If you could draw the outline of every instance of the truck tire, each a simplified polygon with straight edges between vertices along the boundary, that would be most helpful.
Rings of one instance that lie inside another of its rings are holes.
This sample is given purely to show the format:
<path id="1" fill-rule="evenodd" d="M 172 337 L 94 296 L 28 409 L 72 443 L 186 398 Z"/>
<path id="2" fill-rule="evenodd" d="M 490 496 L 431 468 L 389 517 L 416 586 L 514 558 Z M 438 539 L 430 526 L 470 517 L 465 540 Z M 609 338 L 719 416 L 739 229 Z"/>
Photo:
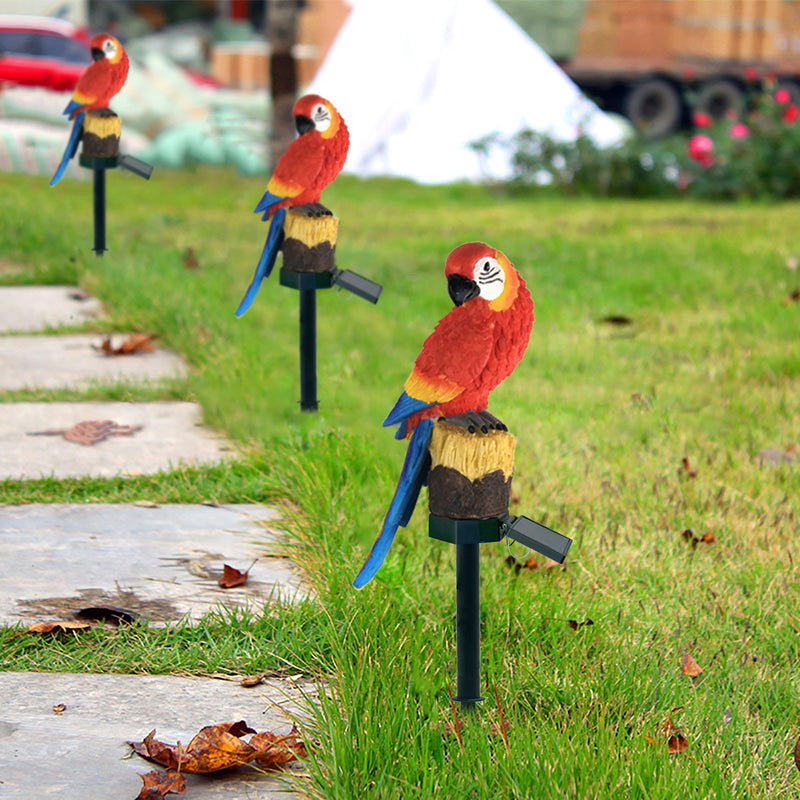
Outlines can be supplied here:
<path id="1" fill-rule="evenodd" d="M 649 77 L 632 86 L 625 100 L 624 113 L 640 133 L 655 138 L 664 137 L 678 130 L 682 122 L 684 112 L 682 99 L 677 86 L 669 80 L 659 77 Z"/>
<path id="2" fill-rule="evenodd" d="M 745 106 L 745 97 L 741 85 L 735 80 L 728 78 L 714 78 L 701 83 L 696 96 L 696 110 L 706 113 L 714 120 L 722 119 L 728 112 L 733 111 L 739 117 Z"/>

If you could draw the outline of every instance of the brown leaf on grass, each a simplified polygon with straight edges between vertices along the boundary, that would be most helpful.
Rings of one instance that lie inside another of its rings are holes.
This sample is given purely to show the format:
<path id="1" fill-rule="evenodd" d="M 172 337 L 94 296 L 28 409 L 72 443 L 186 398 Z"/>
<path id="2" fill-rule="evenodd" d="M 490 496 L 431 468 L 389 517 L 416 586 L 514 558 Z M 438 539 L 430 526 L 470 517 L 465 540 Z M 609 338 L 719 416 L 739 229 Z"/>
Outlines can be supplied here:
<path id="1" fill-rule="evenodd" d="M 794 763 L 800 771 L 800 739 L 799 737 L 795 745 L 793 754 L 794 758 Z"/>
<path id="2" fill-rule="evenodd" d="M 304 743 L 297 736 L 296 728 L 283 737 L 270 732 L 257 733 L 243 721 L 223 723 L 202 728 L 185 747 L 180 744 L 170 745 L 154 739 L 155 730 L 151 731 L 141 742 L 127 742 L 138 755 L 168 768 L 190 773 L 208 773 L 245 765 L 254 761 L 262 768 L 278 768 L 307 754 Z M 254 734 L 248 742 L 240 737 L 247 734 Z"/>
<path id="3" fill-rule="evenodd" d="M 712 544 L 715 540 L 714 534 L 709 531 L 705 532 L 701 537 L 696 537 L 691 529 L 686 529 L 682 532 L 681 536 L 689 542 L 694 550 L 699 543 Z"/>
<path id="4" fill-rule="evenodd" d="M 523 569 L 535 571 L 544 570 L 548 570 L 553 568 L 563 566 L 554 560 L 547 558 L 544 559 L 543 563 L 539 563 L 536 558 L 532 557 L 522 560 L 516 559 L 513 555 L 508 555 L 503 561 L 514 569 L 517 574 Z"/>
<path id="5" fill-rule="evenodd" d="M 614 314 L 601 318 L 600 322 L 611 325 L 618 326 L 628 326 L 633 324 L 633 320 L 628 316 L 620 314 Z"/>
<path id="6" fill-rule="evenodd" d="M 675 725 L 672 720 L 672 715 L 681 710 L 683 706 L 672 708 L 663 724 L 663 730 L 667 740 L 668 754 L 672 755 L 681 753 L 687 749 L 689 745 L 680 728 Z M 643 737 L 653 746 L 657 745 L 656 740 L 648 736 Z"/>
<path id="7" fill-rule="evenodd" d="M 143 781 L 143 786 L 136 800 L 162 800 L 168 794 L 180 794 L 184 793 L 186 788 L 184 776 L 176 772 L 159 772 L 154 770 L 145 774 L 139 774 Z"/>
<path id="8" fill-rule="evenodd" d="M 259 685 L 263 680 L 266 674 L 262 672 L 254 675 L 244 676 L 239 682 L 242 687 L 249 688 Z"/>
<path id="9" fill-rule="evenodd" d="M 240 586 L 246 584 L 248 577 L 249 571 L 258 559 L 255 559 L 250 565 L 247 570 L 243 572 L 227 564 L 224 564 L 223 571 L 223 576 L 219 578 L 218 585 L 225 589 Z"/>
<path id="10" fill-rule="evenodd" d="M 690 478 L 696 478 L 698 473 L 696 469 L 692 469 L 689 461 L 688 457 L 683 457 L 681 461 L 681 466 L 678 470 L 679 474 Z"/>
<path id="11" fill-rule="evenodd" d="M 200 265 L 194 249 L 192 246 L 187 247 L 182 256 L 183 265 L 188 269 L 198 269 Z"/>
<path id="12" fill-rule="evenodd" d="M 668 751 L 669 755 L 679 754 L 688 748 L 688 743 L 684 736 L 679 731 L 678 733 L 671 735 L 668 740 Z"/>
<path id="13" fill-rule="evenodd" d="M 31 624 L 26 632 L 43 634 L 56 633 L 64 633 L 71 631 L 83 629 L 91 627 L 89 623 L 76 621 L 46 621 Z"/>
<path id="14" fill-rule="evenodd" d="M 155 336 L 151 334 L 133 333 L 128 336 L 117 348 L 112 345 L 111 336 L 107 336 L 99 347 L 93 345 L 94 350 L 99 350 L 110 356 L 130 355 L 145 352 L 153 352 L 153 340 Z"/>
<path id="15" fill-rule="evenodd" d="M 66 704 L 61 703 L 56 705 L 51 708 L 55 714 L 60 716 L 67 708 Z"/>
<path id="16" fill-rule="evenodd" d="M 788 305 L 793 302 L 797 302 L 800 301 L 800 287 L 793 290 L 784 298 L 783 303 L 784 305 Z"/>
<path id="17" fill-rule="evenodd" d="M 568 625 L 574 630 L 578 630 L 580 628 L 584 626 L 590 626 L 594 624 L 592 619 L 588 618 L 581 622 L 571 619 L 567 620 Z"/>
<path id="18" fill-rule="evenodd" d="M 697 677 L 702 673 L 702 669 L 689 653 L 684 653 L 681 667 L 683 673 L 691 677 Z"/>

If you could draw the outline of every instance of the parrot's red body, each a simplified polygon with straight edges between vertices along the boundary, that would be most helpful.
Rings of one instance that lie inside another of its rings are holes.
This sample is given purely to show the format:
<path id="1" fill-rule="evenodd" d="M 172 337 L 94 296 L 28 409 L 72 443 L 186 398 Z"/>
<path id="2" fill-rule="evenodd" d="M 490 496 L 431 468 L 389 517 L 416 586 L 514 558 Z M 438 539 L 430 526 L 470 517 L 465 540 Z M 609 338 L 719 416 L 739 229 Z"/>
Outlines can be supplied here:
<path id="1" fill-rule="evenodd" d="M 503 253 L 482 243 L 468 243 L 454 250 L 448 257 L 445 269 L 452 296 L 454 283 L 469 287 L 470 282 L 479 288 L 477 295 L 458 304 L 441 320 L 426 341 L 404 388 L 409 397 L 430 405 L 407 418 L 404 433 L 408 437 L 421 419 L 458 415 L 470 410 L 477 411 L 487 409 L 490 392 L 512 373 L 527 349 L 534 319 L 534 304 L 525 282 Z M 467 293 L 476 291 L 466 288 Z"/>
<path id="2" fill-rule="evenodd" d="M 298 138 L 293 141 L 281 157 L 268 184 L 267 189 L 255 209 L 255 213 L 262 213 L 262 220 L 271 220 L 266 240 L 250 286 L 235 313 L 237 317 L 245 313 L 252 303 L 263 280 L 270 275 L 283 241 L 282 228 L 287 208 L 310 204 L 317 214 L 331 214 L 319 204 L 322 190 L 338 175 L 344 165 L 349 147 L 349 133 L 344 121 L 332 103 L 317 95 L 310 94 L 302 97 L 295 103 L 293 111 Z"/>
<path id="3" fill-rule="evenodd" d="M 438 324 L 426 341 L 397 403 L 384 421 L 384 425 L 401 425 L 396 438 L 411 437 L 400 478 L 380 532 L 367 560 L 353 582 L 360 589 L 374 577 L 385 559 L 398 527 L 408 525 L 427 472 L 429 443 L 435 418 L 464 416 L 503 429 L 503 424 L 487 411 L 490 392 L 512 373 L 527 349 L 534 319 L 533 301 L 523 279 L 503 253 L 483 243 L 473 242 L 462 245 L 451 252 L 445 266 L 449 294 L 455 306 Z"/>
<path id="4" fill-rule="evenodd" d="M 279 208 L 293 207 L 309 203 L 319 203 L 322 191 L 339 173 L 344 165 L 349 147 L 349 132 L 342 117 L 331 103 L 318 95 L 302 96 L 295 104 L 293 112 L 300 135 L 289 146 L 281 157 L 267 186 L 267 193 L 279 200 L 269 205 L 267 219 Z"/>
<path id="5" fill-rule="evenodd" d="M 67 111 L 72 119 L 78 112 L 108 107 L 111 100 L 121 89 L 126 81 L 129 69 L 129 59 L 125 51 L 116 38 L 107 34 L 99 34 L 93 37 L 90 44 L 94 61 L 86 70 L 78 81 Z"/>

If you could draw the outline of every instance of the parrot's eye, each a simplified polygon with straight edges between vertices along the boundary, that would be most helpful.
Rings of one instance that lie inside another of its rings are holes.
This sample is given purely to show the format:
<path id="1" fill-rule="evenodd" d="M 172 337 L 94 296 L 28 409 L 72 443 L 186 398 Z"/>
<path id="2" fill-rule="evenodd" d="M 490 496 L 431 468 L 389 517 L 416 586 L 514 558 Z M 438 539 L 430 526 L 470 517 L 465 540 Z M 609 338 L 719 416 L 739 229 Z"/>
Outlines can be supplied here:
<path id="1" fill-rule="evenodd" d="M 319 104 L 314 107 L 312 114 L 312 118 L 315 124 L 316 129 L 320 132 L 324 132 L 330 127 L 331 121 L 331 114 L 327 107 L 323 104 Z"/>
<path id="2" fill-rule="evenodd" d="M 108 40 L 104 43 L 103 48 L 104 52 L 110 55 L 112 55 L 116 52 L 116 48 L 114 44 L 111 40 Z"/>
<path id="3" fill-rule="evenodd" d="M 505 281 L 505 274 L 503 268 L 495 258 L 483 258 L 476 262 L 473 271 L 473 278 L 478 285 L 480 290 L 480 296 L 487 300 L 493 300 L 500 296 L 503 290 Z"/>

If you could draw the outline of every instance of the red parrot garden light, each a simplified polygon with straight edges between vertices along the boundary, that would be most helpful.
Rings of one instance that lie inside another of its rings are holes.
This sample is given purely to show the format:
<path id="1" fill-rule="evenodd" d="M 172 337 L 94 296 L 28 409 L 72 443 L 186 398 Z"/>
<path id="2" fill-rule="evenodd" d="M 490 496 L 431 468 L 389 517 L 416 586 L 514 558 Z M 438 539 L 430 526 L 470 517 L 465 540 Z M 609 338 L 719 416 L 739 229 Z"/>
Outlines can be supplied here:
<path id="1" fill-rule="evenodd" d="M 512 517 L 508 512 L 515 440 L 504 424 L 488 410 L 490 393 L 514 371 L 528 347 L 534 319 L 534 302 L 523 278 L 503 252 L 479 241 L 458 246 L 447 258 L 445 268 L 449 296 L 455 305 L 425 341 L 401 395 L 384 422 L 384 426 L 400 425 L 395 438 L 410 440 L 399 480 L 377 539 L 366 561 L 353 583 L 356 588 L 364 587 L 383 565 L 398 528 L 409 524 L 422 486 L 429 484 L 429 536 L 456 545 L 457 601 L 458 701 L 471 708 L 480 698 L 480 653 L 479 544 L 509 537 L 563 563 L 572 540 L 525 517 Z"/>
<path id="2" fill-rule="evenodd" d="M 318 410 L 316 363 L 316 290 L 338 286 L 376 304 L 383 287 L 350 270 L 337 269 L 335 255 L 338 220 L 320 201 L 322 192 L 340 173 L 345 163 L 349 146 L 349 131 L 342 116 L 330 101 L 316 94 L 308 94 L 296 101 L 293 113 L 297 136 L 280 158 L 265 191 L 254 211 L 271 224 L 251 282 L 235 312 L 239 318 L 250 308 L 264 280 L 271 274 L 279 251 L 283 251 L 283 264 L 280 274 L 280 284 L 299 291 L 301 411 Z"/>
<path id="3" fill-rule="evenodd" d="M 293 114 L 298 137 L 289 146 L 280 159 L 261 199 L 253 213 L 262 213 L 262 220 L 271 220 L 266 241 L 251 284 L 235 313 L 237 317 L 242 316 L 251 305 L 264 279 L 270 275 L 283 239 L 282 230 L 287 208 L 308 205 L 308 213 L 319 215 L 331 215 L 330 211 L 320 204 L 321 191 L 337 177 L 345 163 L 349 146 L 349 133 L 344 120 L 332 104 L 318 95 L 310 94 L 302 97 L 295 103 Z"/>
<path id="4" fill-rule="evenodd" d="M 123 87 L 127 78 L 130 64 L 128 56 L 120 42 L 110 34 L 98 34 L 91 39 L 90 46 L 93 61 L 80 78 L 70 100 L 63 113 L 74 123 L 61 160 L 49 185 L 54 186 L 60 181 L 71 159 L 75 157 L 79 144 L 83 141 L 83 151 L 79 161 L 82 166 L 94 170 L 94 216 L 95 252 L 101 256 L 105 250 L 105 170 L 120 166 L 148 180 L 152 172 L 150 165 L 132 157 L 118 155 L 121 121 L 109 107 L 111 101 Z"/>

